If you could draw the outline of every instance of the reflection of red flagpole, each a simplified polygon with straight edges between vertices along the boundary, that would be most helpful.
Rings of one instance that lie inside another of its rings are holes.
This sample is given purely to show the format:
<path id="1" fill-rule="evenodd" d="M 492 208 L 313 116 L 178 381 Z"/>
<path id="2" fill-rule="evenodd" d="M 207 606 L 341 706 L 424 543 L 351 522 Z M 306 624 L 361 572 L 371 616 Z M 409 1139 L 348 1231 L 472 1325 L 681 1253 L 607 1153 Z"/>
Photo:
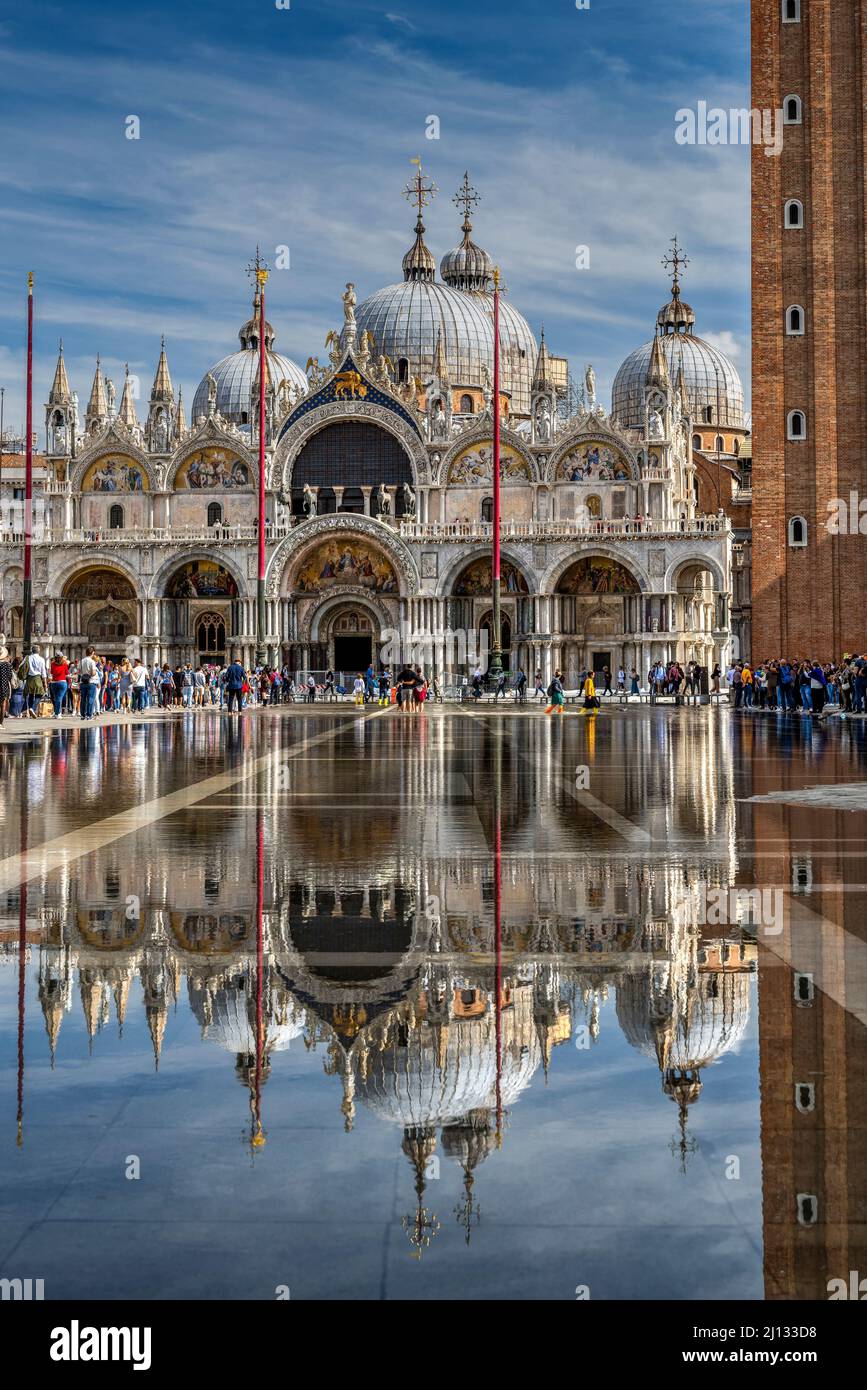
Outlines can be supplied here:
<path id="1" fill-rule="evenodd" d="M 254 1130 L 251 1141 L 252 1147 L 262 1147 L 266 1142 L 261 1123 L 261 1092 L 264 1048 L 263 991 L 264 957 L 263 922 L 264 910 L 264 842 L 263 817 L 261 807 L 257 810 L 256 833 L 256 932 L 257 954 L 256 1015 L 256 1048 L 254 1094 Z"/>
<path id="2" fill-rule="evenodd" d="M 25 655 L 31 651 L 32 639 L 32 591 L 31 568 L 32 532 L 32 361 L 33 339 L 33 272 L 28 273 L 28 315 L 27 338 L 26 399 L 25 483 L 24 527 L 23 606 L 23 649 Z"/>
<path id="3" fill-rule="evenodd" d="M 495 973 L 496 1005 L 496 1129 L 498 1148 L 502 1141 L 502 1099 L 501 1090 L 502 1068 L 502 935 L 501 912 L 501 830 L 498 806 L 495 830 L 495 871 L 494 894 L 495 924 L 495 950 L 496 954 Z"/>
<path id="4" fill-rule="evenodd" d="M 28 887 L 26 874 L 19 885 L 18 986 L 18 1033 L 17 1037 L 18 1055 L 17 1099 L 17 1143 L 20 1148 L 23 1144 L 24 1055 L 25 991 L 26 965 L 26 935 Z M 28 844 L 28 788 L 26 764 L 22 764 L 23 778 L 23 792 L 21 808 L 21 825 L 20 848 L 22 867 L 25 861 Z"/>

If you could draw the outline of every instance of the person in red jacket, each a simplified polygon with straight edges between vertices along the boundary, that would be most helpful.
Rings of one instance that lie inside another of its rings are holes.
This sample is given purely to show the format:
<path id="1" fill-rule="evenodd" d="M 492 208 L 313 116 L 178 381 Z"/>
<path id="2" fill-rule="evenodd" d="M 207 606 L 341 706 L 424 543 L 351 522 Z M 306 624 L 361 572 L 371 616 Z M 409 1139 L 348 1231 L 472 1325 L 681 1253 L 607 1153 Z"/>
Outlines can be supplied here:
<path id="1" fill-rule="evenodd" d="M 68 689 L 69 671 L 69 665 L 62 653 L 55 653 L 50 665 L 50 679 L 49 688 L 53 706 L 54 717 L 61 717 Z"/>

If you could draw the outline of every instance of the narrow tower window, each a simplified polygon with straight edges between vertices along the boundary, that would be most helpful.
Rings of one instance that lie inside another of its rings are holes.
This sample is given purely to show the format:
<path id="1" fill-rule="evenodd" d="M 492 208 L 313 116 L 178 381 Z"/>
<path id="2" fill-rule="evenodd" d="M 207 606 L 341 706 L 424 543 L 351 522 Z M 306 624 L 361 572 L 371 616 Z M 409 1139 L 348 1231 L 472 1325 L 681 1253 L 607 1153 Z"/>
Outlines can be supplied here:
<path id="1" fill-rule="evenodd" d="M 801 19 L 801 0 L 782 0 L 782 17 L 783 23 L 798 23 Z"/>
<path id="2" fill-rule="evenodd" d="M 790 199 L 785 203 L 784 216 L 784 224 L 787 229 L 803 229 L 804 223 L 804 218 L 803 205 L 800 200 L 794 199 Z"/>
<path id="3" fill-rule="evenodd" d="M 802 307 L 797 305 L 793 305 L 788 307 L 786 311 L 786 334 L 790 336 L 800 336 L 804 334 L 804 311 Z"/>
<path id="4" fill-rule="evenodd" d="M 797 1005 L 803 1007 L 808 1007 L 812 1005 L 814 998 L 814 982 L 813 975 L 809 973 L 797 972 L 794 977 L 794 998 Z"/>
<path id="5" fill-rule="evenodd" d="M 788 524 L 788 543 L 790 548 L 805 548 L 807 545 L 807 523 L 805 518 L 800 516 L 791 517 Z"/>
<path id="6" fill-rule="evenodd" d="M 806 1225 L 817 1224 L 818 1206 L 817 1197 L 813 1194 L 797 1194 L 797 1217 L 799 1224 Z"/>
<path id="7" fill-rule="evenodd" d="M 788 420 L 788 439 L 792 441 L 804 441 L 806 438 L 806 417 L 803 411 L 795 410 L 789 413 Z"/>
<path id="8" fill-rule="evenodd" d="M 802 105 L 800 97 L 796 95 L 790 95 L 785 98 L 783 103 L 784 117 L 784 124 L 795 125 L 802 123 Z"/>
<path id="9" fill-rule="evenodd" d="M 811 1113 L 815 1108 L 815 1087 L 813 1083 L 800 1082 L 795 1084 L 795 1103 L 797 1110 L 801 1113 Z"/>

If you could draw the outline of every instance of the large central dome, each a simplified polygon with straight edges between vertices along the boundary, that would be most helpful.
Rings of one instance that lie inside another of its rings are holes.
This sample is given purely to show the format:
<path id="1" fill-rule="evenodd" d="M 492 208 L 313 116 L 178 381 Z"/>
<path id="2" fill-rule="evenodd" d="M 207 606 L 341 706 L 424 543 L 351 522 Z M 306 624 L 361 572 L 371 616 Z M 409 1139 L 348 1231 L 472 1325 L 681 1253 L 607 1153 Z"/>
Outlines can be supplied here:
<path id="1" fill-rule="evenodd" d="M 444 256 L 441 265 L 442 282 L 437 282 L 435 259 L 425 243 L 420 203 L 415 242 L 403 259 L 404 282 L 387 286 L 366 298 L 355 312 L 359 332 L 370 331 L 375 341 L 375 352 L 388 354 L 403 377 L 427 381 L 433 375 L 437 338 L 441 337 L 452 388 L 484 387 L 493 375 L 493 269 L 490 256 L 471 241 L 468 215 L 464 217 L 462 243 Z M 512 414 L 529 415 L 532 376 L 537 354 L 536 340 L 524 317 L 502 295 L 500 300 L 501 390 L 510 394 Z M 455 201 L 465 201 L 465 194 Z"/>

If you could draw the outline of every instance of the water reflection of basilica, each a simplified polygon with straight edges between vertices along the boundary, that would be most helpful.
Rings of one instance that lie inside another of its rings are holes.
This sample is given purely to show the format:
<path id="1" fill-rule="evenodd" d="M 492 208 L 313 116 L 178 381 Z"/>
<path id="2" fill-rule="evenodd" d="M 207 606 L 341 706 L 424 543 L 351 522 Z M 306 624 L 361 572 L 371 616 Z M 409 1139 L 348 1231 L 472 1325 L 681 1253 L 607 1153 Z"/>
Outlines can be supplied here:
<path id="1" fill-rule="evenodd" d="M 755 945 L 737 929 L 713 936 L 702 930 L 677 875 L 623 860 L 559 870 L 546 913 L 528 913 L 536 876 L 516 863 L 506 866 L 499 939 L 492 913 L 466 911 L 467 888 L 416 864 L 416 873 L 393 882 L 347 883 L 339 873 L 290 882 L 284 897 L 263 907 L 260 941 L 254 908 L 199 912 L 172 905 L 168 884 L 152 882 L 153 899 L 130 918 L 127 897 L 88 904 L 87 872 L 65 900 L 39 908 L 38 991 L 52 1057 L 61 1050 L 64 1015 L 80 1007 L 92 1048 L 98 1051 L 100 1031 L 114 1018 L 121 1029 L 132 1008 L 143 1007 L 158 1066 L 173 1012 L 186 1002 L 199 1024 L 203 1041 L 225 1049 L 250 1097 L 252 1142 L 261 1145 L 268 1128 L 262 1089 L 276 1065 L 275 1055 L 293 1044 L 321 1053 L 324 1072 L 335 1079 L 335 1103 L 349 1132 L 361 1107 L 395 1129 L 416 1176 L 417 1210 L 408 1227 L 414 1245 L 426 1244 L 425 1183 L 441 1153 L 463 1167 L 465 1199 L 459 1214 L 472 1229 L 475 1169 L 502 1140 L 509 1116 L 522 1094 L 547 1073 L 553 1050 L 563 1044 L 592 1047 L 602 1028 L 601 1007 L 614 991 L 617 1021 L 626 1039 L 659 1070 L 661 1091 L 678 1105 L 681 1154 L 687 1159 L 687 1111 L 699 1098 L 707 1070 L 740 1041 L 747 1023 Z"/>

